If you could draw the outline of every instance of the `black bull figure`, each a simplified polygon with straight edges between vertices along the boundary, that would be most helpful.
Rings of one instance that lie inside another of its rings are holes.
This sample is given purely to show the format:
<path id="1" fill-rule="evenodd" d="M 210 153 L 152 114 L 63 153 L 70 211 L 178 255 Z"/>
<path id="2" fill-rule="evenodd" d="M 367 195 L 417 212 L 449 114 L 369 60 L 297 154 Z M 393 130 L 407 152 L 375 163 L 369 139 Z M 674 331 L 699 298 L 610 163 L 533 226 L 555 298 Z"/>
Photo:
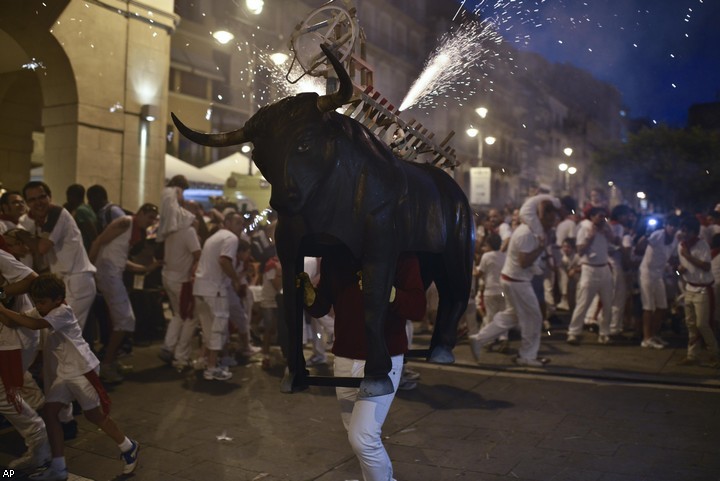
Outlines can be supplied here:
<path id="1" fill-rule="evenodd" d="M 425 286 L 435 281 L 439 296 L 437 317 L 427 357 L 430 362 L 452 363 L 458 321 L 466 309 L 471 284 L 474 238 L 472 213 L 465 195 L 450 176 L 434 166 L 403 161 L 397 158 L 384 143 L 360 123 L 333 110 L 350 101 L 353 89 L 350 78 L 340 62 L 323 46 L 323 50 L 337 73 L 340 86 L 337 92 L 322 96 L 312 93 L 302 93 L 261 108 L 241 129 L 224 133 L 206 134 L 189 129 L 173 115 L 173 120 L 181 133 L 194 142 L 208 146 L 227 146 L 250 142 L 254 145 L 252 159 L 272 187 L 270 206 L 277 211 L 276 246 L 283 270 L 284 307 L 289 336 L 288 369 L 280 388 L 287 392 L 309 385 L 302 349 L 302 293 L 296 284 L 296 277 L 303 271 L 303 256 L 322 256 L 325 247 L 343 243 L 362 266 L 363 292 L 368 351 L 364 377 L 360 383 L 360 396 L 368 397 L 392 393 L 394 389 L 388 375 L 392 365 L 384 337 L 383 325 L 398 257 L 401 252 L 415 252 L 418 257 Z"/>

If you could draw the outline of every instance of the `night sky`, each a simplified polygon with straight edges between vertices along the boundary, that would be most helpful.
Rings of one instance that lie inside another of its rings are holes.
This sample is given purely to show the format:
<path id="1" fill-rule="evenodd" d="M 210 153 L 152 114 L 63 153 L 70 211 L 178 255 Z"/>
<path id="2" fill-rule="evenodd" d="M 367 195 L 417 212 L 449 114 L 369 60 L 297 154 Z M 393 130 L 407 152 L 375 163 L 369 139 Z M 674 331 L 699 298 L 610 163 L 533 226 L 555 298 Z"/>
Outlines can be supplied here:
<path id="1" fill-rule="evenodd" d="M 646 117 L 659 123 L 681 126 L 686 122 L 688 108 L 694 103 L 720 101 L 720 0 L 526 0 L 519 2 L 504 0 L 466 1 L 468 10 L 478 5 L 483 16 L 495 14 L 502 22 L 500 28 L 505 39 L 521 48 L 540 53 L 550 61 L 570 63 L 591 72 L 598 78 L 616 85 L 621 92 L 630 117 Z"/>

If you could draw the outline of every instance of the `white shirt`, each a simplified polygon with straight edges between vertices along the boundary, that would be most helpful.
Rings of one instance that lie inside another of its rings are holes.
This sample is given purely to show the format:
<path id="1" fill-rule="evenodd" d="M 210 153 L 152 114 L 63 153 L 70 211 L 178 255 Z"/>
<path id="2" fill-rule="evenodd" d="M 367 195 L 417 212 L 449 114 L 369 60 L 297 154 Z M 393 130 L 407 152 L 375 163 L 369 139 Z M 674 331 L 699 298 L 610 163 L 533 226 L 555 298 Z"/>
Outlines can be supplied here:
<path id="1" fill-rule="evenodd" d="M 96 272 L 95 266 L 90 262 L 84 247 L 82 237 L 75 221 L 70 213 L 63 208 L 56 224 L 48 238 L 54 244 L 46 255 L 47 261 L 51 271 L 64 279 L 73 274 L 85 272 Z M 39 237 L 43 236 L 40 227 L 26 214 L 19 219 L 19 226 Z"/>
<path id="2" fill-rule="evenodd" d="M 8 350 L 21 349 L 23 370 L 27 370 L 35 357 L 39 340 L 39 332 L 35 330 L 29 329 L 23 327 L 13 328 L 9 328 L 0 323 L 0 350 Z M 5 251 L 0 250 L 0 286 L 4 286 L 21 281 L 34 272 L 32 270 Z M 32 304 L 27 294 L 15 296 L 13 309 L 19 312 L 24 312 L 32 308 Z"/>
<path id="3" fill-rule="evenodd" d="M 273 268 L 263 272 L 262 295 L 260 305 L 263 308 L 277 308 L 276 295 L 278 294 L 278 290 L 274 286 L 272 282 L 275 278 L 277 274 L 277 270 Z"/>
<path id="4" fill-rule="evenodd" d="M 590 264 L 596 266 L 608 264 L 608 253 L 609 243 L 606 236 L 602 232 L 598 231 L 594 236 L 587 249 L 581 257 L 581 263 L 586 264 Z M 586 219 L 580 222 L 576 240 L 578 248 L 579 247 L 588 243 L 588 238 L 592 233 L 594 225 L 590 220 Z"/>
<path id="5" fill-rule="evenodd" d="M 133 223 L 132 216 L 124 216 L 130 223 L 128 228 L 122 233 L 100 248 L 96 262 L 97 270 L 98 275 L 115 277 L 121 276 L 126 267 L 130 246 L 129 244 L 133 229 Z"/>
<path id="6" fill-rule="evenodd" d="M 566 218 L 557 225 L 556 230 L 556 245 L 561 246 L 564 240 L 568 238 L 575 238 L 576 223 L 570 218 Z"/>
<path id="7" fill-rule="evenodd" d="M 194 261 L 194 253 L 202 250 L 197 233 L 193 227 L 184 227 L 166 237 L 164 245 L 164 265 L 162 271 L 162 276 L 168 281 L 181 283 L 189 281 L 191 275 L 190 270 Z"/>
<path id="8" fill-rule="evenodd" d="M 692 292 L 701 292 L 705 287 L 709 287 L 714 281 L 714 279 L 712 271 L 706 271 L 696 266 L 680 254 L 682 246 L 680 243 L 677 251 L 680 264 L 686 269 L 682 276 L 686 283 L 685 290 Z M 703 239 L 699 239 L 690 250 L 690 254 L 697 259 L 706 262 L 711 262 L 711 255 L 709 246 Z"/>
<path id="9" fill-rule="evenodd" d="M 676 252 L 678 243 L 677 237 L 675 235 L 670 244 L 665 244 L 665 231 L 661 229 L 652 233 L 648 238 L 648 244 L 639 268 L 640 274 L 644 276 L 657 277 L 662 275 L 669 260 L 672 254 Z"/>
<path id="10" fill-rule="evenodd" d="M 44 319 L 52 326 L 45 342 L 44 351 L 44 356 L 52 356 L 53 360 L 45 358 L 52 364 L 57 363 L 56 374 L 58 378 L 69 379 L 77 377 L 97 368 L 99 361 L 92 352 L 89 346 L 82 336 L 82 331 L 76 318 L 70 306 L 63 304 L 42 317 L 35 308 L 25 314 L 29 316 Z"/>
<path id="11" fill-rule="evenodd" d="M 720 285 L 720 255 L 716 255 L 711 261 L 711 272 L 713 276 L 716 285 Z M 716 302 L 720 302 L 720 300 L 716 300 Z"/>
<path id="12" fill-rule="evenodd" d="M 234 267 L 236 260 L 239 239 L 235 234 L 226 229 L 221 229 L 208 238 L 203 246 L 194 282 L 193 291 L 193 295 L 214 297 L 216 296 L 225 297 L 227 293 L 227 289 L 231 284 L 231 280 L 223 271 L 219 263 L 220 257 L 229 257 Z"/>
<path id="13" fill-rule="evenodd" d="M 484 289 L 484 296 L 502 295 L 500 279 L 501 272 L 506 259 L 506 253 L 499 251 L 490 251 L 483 254 L 480 261 L 479 270 L 483 273 Z"/>
<path id="14" fill-rule="evenodd" d="M 522 224 L 516 228 L 511 236 L 504 265 L 502 269 L 501 273 L 513 279 L 523 281 L 530 281 L 534 275 L 533 264 L 526 268 L 521 267 L 519 256 L 521 252 L 526 253 L 532 252 L 539 246 L 539 242 L 537 238 L 526 224 Z"/>

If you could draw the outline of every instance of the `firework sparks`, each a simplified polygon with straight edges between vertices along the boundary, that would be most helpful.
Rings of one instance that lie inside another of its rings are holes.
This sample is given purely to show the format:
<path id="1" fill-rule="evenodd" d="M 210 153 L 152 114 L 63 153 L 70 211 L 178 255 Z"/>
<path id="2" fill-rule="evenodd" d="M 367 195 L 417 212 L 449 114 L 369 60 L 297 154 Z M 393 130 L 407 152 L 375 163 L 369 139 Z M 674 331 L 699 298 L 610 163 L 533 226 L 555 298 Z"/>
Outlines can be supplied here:
<path id="1" fill-rule="evenodd" d="M 478 21 L 470 20 L 462 23 L 458 29 L 443 36 L 439 46 L 431 55 L 423 71 L 401 103 L 400 110 L 405 110 L 415 105 L 428 107 L 434 98 L 451 90 L 457 85 L 459 79 L 466 75 L 471 67 L 482 67 L 491 58 L 498 54 L 489 46 L 501 44 L 502 39 L 493 22 L 489 20 Z"/>

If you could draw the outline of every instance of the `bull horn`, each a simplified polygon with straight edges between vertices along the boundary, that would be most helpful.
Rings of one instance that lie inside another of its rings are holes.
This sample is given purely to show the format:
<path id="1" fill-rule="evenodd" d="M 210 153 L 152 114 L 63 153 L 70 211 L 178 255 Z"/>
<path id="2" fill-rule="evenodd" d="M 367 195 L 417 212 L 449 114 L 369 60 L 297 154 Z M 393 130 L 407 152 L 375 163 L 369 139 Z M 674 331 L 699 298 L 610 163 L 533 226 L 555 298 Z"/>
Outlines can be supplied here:
<path id="1" fill-rule="evenodd" d="M 186 126 L 171 112 L 172 120 L 178 129 L 185 137 L 194 142 L 203 145 L 213 147 L 225 147 L 244 143 L 250 141 L 245 134 L 242 128 L 236 130 L 219 133 L 203 133 L 192 129 Z"/>
<path id="2" fill-rule="evenodd" d="M 320 96 L 317 101 L 317 107 L 322 112 L 326 112 L 334 110 L 340 107 L 348 102 L 352 96 L 353 92 L 353 84 L 347 72 L 341 63 L 330 50 L 330 49 L 321 43 L 320 47 L 332 65 L 339 79 L 339 88 L 335 93 Z"/>

